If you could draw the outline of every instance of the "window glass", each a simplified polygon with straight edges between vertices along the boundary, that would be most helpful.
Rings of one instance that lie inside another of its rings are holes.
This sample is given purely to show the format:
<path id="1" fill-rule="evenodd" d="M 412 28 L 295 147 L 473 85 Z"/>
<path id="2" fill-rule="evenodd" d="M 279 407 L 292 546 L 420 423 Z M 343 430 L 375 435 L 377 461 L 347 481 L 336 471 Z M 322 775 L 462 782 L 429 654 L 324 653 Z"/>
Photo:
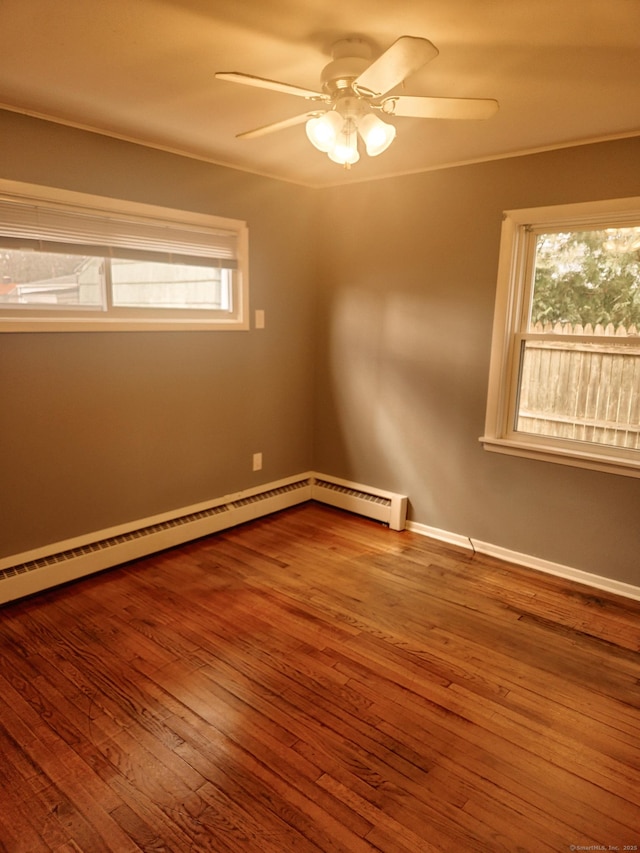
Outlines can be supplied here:
<path id="1" fill-rule="evenodd" d="M 592 330 L 599 326 L 604 329 L 611 324 L 621 333 L 637 335 L 640 328 L 640 227 L 537 234 L 536 243 L 533 296 L 529 320 L 529 331 L 538 331 L 561 324 L 565 332 L 588 327 Z"/>
<path id="2" fill-rule="evenodd" d="M 542 337 L 523 341 L 518 401 L 515 430 L 534 434 L 619 447 L 640 448 L 640 244 L 640 243 L 640 227 L 537 234 L 536 241 L 533 290 L 527 330 Z M 620 343 L 622 337 L 636 338 L 637 346 Z"/>
<path id="3" fill-rule="evenodd" d="M 576 343 L 563 338 L 562 341 L 529 341 L 524 343 L 519 394 L 515 428 L 519 431 L 533 434 L 618 447 L 640 448 L 640 346 L 631 348 L 605 344 Z"/>
<path id="4" fill-rule="evenodd" d="M 113 301 L 114 306 L 126 307 L 209 310 L 230 310 L 231 304 L 230 286 L 231 282 L 230 271 L 212 267 L 159 262 L 114 259 L 111 264 L 111 274 Z"/>
<path id="5" fill-rule="evenodd" d="M 74 308 L 104 308 L 104 259 L 78 255 L 5 249 L 0 249 L 0 272 L 2 284 L 0 291 L 0 304 L 7 306 L 40 306 Z"/>

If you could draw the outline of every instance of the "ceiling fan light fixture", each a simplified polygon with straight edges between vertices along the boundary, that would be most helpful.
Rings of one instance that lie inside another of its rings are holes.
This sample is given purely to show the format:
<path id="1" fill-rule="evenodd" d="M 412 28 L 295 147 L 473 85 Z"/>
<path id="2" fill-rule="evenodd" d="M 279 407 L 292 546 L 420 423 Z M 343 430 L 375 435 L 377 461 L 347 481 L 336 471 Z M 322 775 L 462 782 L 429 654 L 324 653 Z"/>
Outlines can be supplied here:
<path id="1" fill-rule="evenodd" d="M 383 121 L 378 117 L 372 113 L 368 113 L 361 118 L 358 123 L 358 130 L 365 144 L 368 156 L 376 156 L 385 151 L 391 144 L 395 138 L 396 134 L 396 130 L 395 126 Z"/>
<path id="2" fill-rule="evenodd" d="M 320 116 L 309 119 L 306 123 L 306 134 L 311 143 L 320 151 L 327 154 L 336 144 L 340 132 L 342 128 L 343 119 L 339 114 L 333 111 L 329 111 Z"/>
<path id="3" fill-rule="evenodd" d="M 364 39 L 357 37 L 343 38 L 333 45 L 331 62 L 326 65 L 320 76 L 321 92 L 241 72 L 216 72 L 215 78 L 301 97 L 315 104 L 304 113 L 235 135 L 243 139 L 256 138 L 272 132 L 306 123 L 307 137 L 316 149 L 327 154 L 331 160 L 348 168 L 359 160 L 358 135 L 362 139 L 368 156 L 374 157 L 385 151 L 395 139 L 396 128 L 378 117 L 377 112 L 386 116 L 433 119 L 486 119 L 495 114 L 499 103 L 492 99 L 456 98 L 390 94 L 411 75 L 438 55 L 438 50 L 428 39 L 414 36 L 402 36 L 371 62 L 371 45 Z"/>

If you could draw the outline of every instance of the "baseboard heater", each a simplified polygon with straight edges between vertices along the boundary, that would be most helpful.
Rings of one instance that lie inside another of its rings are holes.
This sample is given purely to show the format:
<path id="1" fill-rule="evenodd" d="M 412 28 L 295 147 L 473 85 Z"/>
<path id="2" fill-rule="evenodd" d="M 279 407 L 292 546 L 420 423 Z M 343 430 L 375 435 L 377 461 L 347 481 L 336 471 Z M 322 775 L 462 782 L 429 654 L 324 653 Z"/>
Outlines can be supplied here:
<path id="1" fill-rule="evenodd" d="M 311 493 L 312 499 L 343 509 L 363 515 L 386 524 L 392 529 L 401 531 L 405 528 L 407 508 L 407 497 L 402 495 L 375 489 L 359 484 L 335 478 L 331 478 L 320 475 L 313 475 L 311 479 Z"/>
<path id="2" fill-rule="evenodd" d="M 405 528 L 407 497 L 319 474 L 307 473 L 215 500 L 72 539 L 11 557 L 0 559 L 0 604 L 35 593 L 132 560 L 256 519 L 310 500 L 314 500 L 363 515 L 386 524 L 393 529 L 401 530 Z"/>

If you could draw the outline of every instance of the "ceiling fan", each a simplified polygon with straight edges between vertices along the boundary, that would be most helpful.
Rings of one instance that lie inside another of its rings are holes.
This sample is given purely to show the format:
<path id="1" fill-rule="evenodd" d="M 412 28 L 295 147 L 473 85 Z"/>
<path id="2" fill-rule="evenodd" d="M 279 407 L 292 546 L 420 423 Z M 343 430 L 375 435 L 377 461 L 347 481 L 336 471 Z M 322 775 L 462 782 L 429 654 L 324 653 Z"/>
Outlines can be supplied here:
<path id="1" fill-rule="evenodd" d="M 438 49 L 426 38 L 402 36 L 375 60 L 371 61 L 371 51 L 367 42 L 359 38 L 347 38 L 337 41 L 332 47 L 332 60 L 321 72 L 321 92 L 239 72 L 216 72 L 217 79 L 280 92 L 304 98 L 314 103 L 307 111 L 291 118 L 238 134 L 237 138 L 249 139 L 304 123 L 308 138 L 316 148 L 328 155 L 330 159 L 348 168 L 359 159 L 358 134 L 363 139 L 368 156 L 376 156 L 388 148 L 396 134 L 396 126 L 382 120 L 378 115 L 440 119 L 488 119 L 498 110 L 498 102 L 492 99 L 446 98 L 389 94 L 399 83 L 438 55 Z"/>

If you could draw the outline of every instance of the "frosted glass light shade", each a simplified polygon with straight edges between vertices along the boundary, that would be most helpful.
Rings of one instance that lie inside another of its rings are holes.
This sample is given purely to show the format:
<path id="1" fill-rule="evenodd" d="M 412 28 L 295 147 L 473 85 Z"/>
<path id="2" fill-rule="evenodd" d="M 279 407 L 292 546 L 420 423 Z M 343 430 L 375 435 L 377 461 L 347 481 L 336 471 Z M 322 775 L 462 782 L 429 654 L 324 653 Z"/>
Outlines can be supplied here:
<path id="1" fill-rule="evenodd" d="M 316 148 L 324 153 L 328 153 L 336 144 L 337 138 L 342 126 L 343 120 L 341 116 L 335 111 L 330 111 L 321 116 L 309 119 L 306 123 L 306 132 L 309 139 Z"/>
<path id="2" fill-rule="evenodd" d="M 396 135 L 396 127 L 383 121 L 372 113 L 369 113 L 359 120 L 358 129 L 365 143 L 367 154 L 370 156 L 376 156 L 386 150 L 392 143 Z"/>

